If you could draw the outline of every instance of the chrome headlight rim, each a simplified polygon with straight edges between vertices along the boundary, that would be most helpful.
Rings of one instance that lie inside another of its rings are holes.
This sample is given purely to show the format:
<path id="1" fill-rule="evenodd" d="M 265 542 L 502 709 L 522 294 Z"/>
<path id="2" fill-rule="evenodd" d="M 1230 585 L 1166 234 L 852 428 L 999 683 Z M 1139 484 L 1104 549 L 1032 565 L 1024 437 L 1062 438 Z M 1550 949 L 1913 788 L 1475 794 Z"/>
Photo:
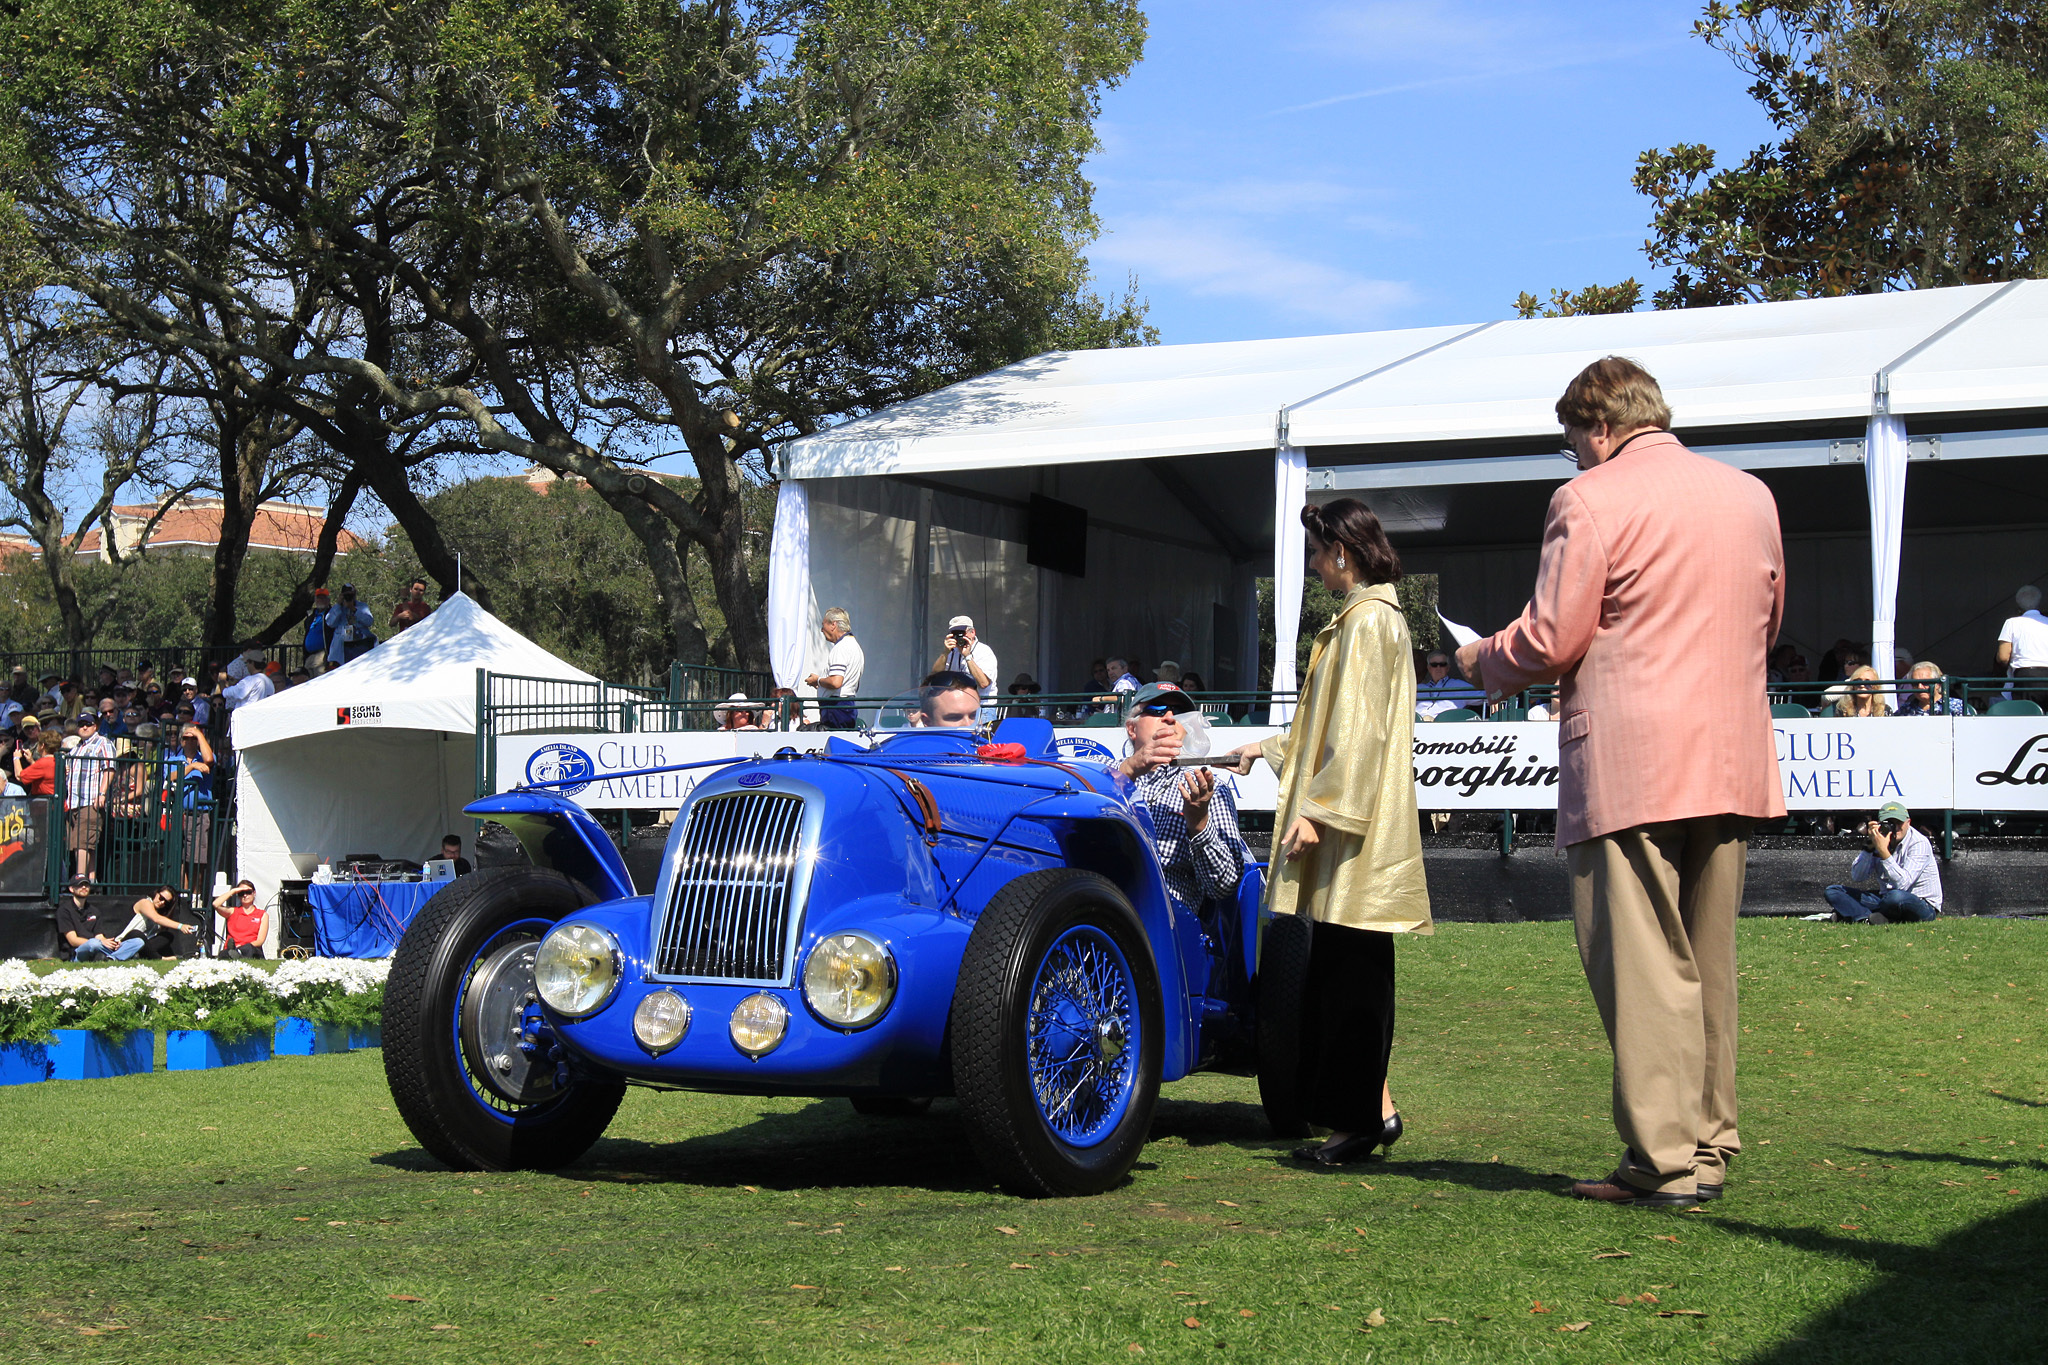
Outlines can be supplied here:
<path id="1" fill-rule="evenodd" d="M 635 1040 L 650 1056 L 660 1057 L 674 1050 L 688 1037 L 694 1022 L 694 1006 L 682 993 L 668 987 L 662 987 L 644 994 L 636 1005 L 633 1013 L 632 1028 Z M 658 1042 L 649 1038 L 644 1016 L 663 997 L 672 998 L 680 1008 L 681 1022 L 672 1039 L 665 1042 Z"/>
<path id="2" fill-rule="evenodd" d="M 843 1033 L 855 1033 L 872 1027 L 888 1015 L 899 992 L 900 970 L 893 951 L 885 939 L 860 929 L 840 929 L 820 934 L 804 952 L 800 969 L 796 974 L 800 995 L 812 1016 L 825 1026 Z M 813 999 L 810 967 L 815 955 L 832 940 L 846 937 L 859 939 L 873 949 L 885 968 L 880 1003 L 870 1012 L 852 1023 L 833 1017 Z"/>
<path id="3" fill-rule="evenodd" d="M 792 1013 L 785 1002 L 775 993 L 764 989 L 750 993 L 737 1002 L 728 1018 L 728 1037 L 735 1049 L 751 1060 L 757 1060 L 770 1054 L 787 1040 Z M 757 1048 L 742 1042 L 737 1032 L 741 1013 L 757 1001 L 773 1007 L 776 1026 L 773 1035 Z"/>
<path id="4" fill-rule="evenodd" d="M 586 1019 L 602 1011 L 617 997 L 624 975 L 624 954 L 617 936 L 604 926 L 587 921 L 567 921 L 553 926 L 542 939 L 536 951 L 534 969 L 535 991 L 541 1003 L 550 1012 L 568 1021 Z M 576 933 L 588 933 L 600 938 L 609 958 L 610 978 L 601 995 L 593 1002 L 581 1008 L 565 1008 L 549 998 L 549 993 L 542 981 L 542 967 L 550 948 L 559 938 Z"/>

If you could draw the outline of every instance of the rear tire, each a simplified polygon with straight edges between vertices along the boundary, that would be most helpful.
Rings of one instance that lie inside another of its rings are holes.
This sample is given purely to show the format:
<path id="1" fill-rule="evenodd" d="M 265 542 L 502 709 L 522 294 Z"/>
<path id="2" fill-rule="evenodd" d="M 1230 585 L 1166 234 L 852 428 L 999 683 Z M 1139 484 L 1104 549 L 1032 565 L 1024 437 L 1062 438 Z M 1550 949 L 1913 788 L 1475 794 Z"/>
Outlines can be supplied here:
<path id="1" fill-rule="evenodd" d="M 1310 1136 L 1300 1084 L 1302 1048 L 1302 1018 L 1308 985 L 1313 923 L 1303 915 L 1274 915 L 1264 932 L 1256 981 L 1257 1020 L 1256 1025 L 1257 1076 L 1262 1105 L 1276 1137 L 1293 1140 Z"/>
<path id="2" fill-rule="evenodd" d="M 1123 1180 L 1145 1143 L 1159 1087 L 1163 1053 L 1163 1020 L 1159 987 L 1143 925 L 1120 890 L 1105 877 L 1081 869 L 1055 868 L 1020 875 L 992 897 L 975 925 L 959 973 L 952 1011 L 953 1068 L 962 1119 L 977 1157 L 1003 1185 L 1026 1197 L 1100 1194 Z"/>
<path id="3" fill-rule="evenodd" d="M 506 1024 L 530 998 L 532 951 L 553 924 L 591 901 L 559 872 L 529 867 L 481 869 L 428 899 L 398 944 L 386 988 L 382 1049 L 388 1082 L 399 1113 L 424 1150 L 455 1169 L 552 1169 L 577 1160 L 602 1135 L 624 1096 L 624 1080 L 567 1068 L 565 1085 L 555 1059 L 508 1046 Z"/>

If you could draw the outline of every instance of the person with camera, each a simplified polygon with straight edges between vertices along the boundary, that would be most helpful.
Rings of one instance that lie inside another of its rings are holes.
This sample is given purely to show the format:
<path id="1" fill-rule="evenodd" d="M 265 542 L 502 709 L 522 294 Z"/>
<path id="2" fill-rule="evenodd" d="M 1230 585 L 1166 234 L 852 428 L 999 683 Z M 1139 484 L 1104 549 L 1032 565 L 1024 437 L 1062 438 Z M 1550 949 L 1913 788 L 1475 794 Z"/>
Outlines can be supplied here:
<path id="1" fill-rule="evenodd" d="M 945 640 L 946 648 L 933 664 L 932 673 L 948 672 L 968 675 L 973 681 L 985 706 L 996 695 L 998 667 L 997 657 L 988 645 L 979 641 L 973 621 L 968 615 L 957 615 L 949 621 Z"/>
<path id="2" fill-rule="evenodd" d="M 374 630 L 374 615 L 370 608 L 358 602 L 354 585 L 345 583 L 341 586 L 339 599 L 327 617 L 326 630 L 328 668 L 333 668 L 349 662 L 367 652 L 379 642 Z"/>
<path id="3" fill-rule="evenodd" d="M 1909 811 L 1897 801 L 1884 804 L 1876 819 L 1865 824 L 1866 850 L 1859 853 L 1851 869 L 1848 883 L 1825 887 L 1824 895 L 1841 921 L 1863 924 L 1871 923 L 1873 912 L 1884 914 L 1884 922 L 1929 921 L 1938 917 L 1943 898 L 1938 864 L 1929 839 L 1911 825 Z"/>

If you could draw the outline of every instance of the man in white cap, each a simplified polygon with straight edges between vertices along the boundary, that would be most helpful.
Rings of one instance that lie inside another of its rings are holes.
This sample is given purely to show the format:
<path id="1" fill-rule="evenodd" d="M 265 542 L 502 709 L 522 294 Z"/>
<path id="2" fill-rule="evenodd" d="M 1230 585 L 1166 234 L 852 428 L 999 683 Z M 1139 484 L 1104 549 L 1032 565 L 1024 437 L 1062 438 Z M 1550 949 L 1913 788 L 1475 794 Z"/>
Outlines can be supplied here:
<path id="1" fill-rule="evenodd" d="M 984 706 L 996 695 L 998 667 L 997 657 L 988 645 L 979 641 L 973 621 L 968 615 L 957 615 L 949 621 L 944 650 L 933 663 L 932 673 L 948 672 L 965 674 L 973 679 Z"/>

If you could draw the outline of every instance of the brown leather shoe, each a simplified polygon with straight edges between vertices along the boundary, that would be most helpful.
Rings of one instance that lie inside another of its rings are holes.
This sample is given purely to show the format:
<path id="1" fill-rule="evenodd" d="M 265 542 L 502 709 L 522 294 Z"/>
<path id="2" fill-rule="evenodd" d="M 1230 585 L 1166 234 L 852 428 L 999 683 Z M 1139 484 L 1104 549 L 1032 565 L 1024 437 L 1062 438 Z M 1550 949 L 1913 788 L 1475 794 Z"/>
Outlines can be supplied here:
<path id="1" fill-rule="evenodd" d="M 1604 1179 L 1575 1182 L 1571 1188 L 1572 1196 L 1579 1199 L 1630 1207 L 1682 1208 L 1696 1205 L 1699 1201 L 1697 1195 L 1689 1193 L 1645 1191 L 1627 1183 L 1617 1173 Z"/>

